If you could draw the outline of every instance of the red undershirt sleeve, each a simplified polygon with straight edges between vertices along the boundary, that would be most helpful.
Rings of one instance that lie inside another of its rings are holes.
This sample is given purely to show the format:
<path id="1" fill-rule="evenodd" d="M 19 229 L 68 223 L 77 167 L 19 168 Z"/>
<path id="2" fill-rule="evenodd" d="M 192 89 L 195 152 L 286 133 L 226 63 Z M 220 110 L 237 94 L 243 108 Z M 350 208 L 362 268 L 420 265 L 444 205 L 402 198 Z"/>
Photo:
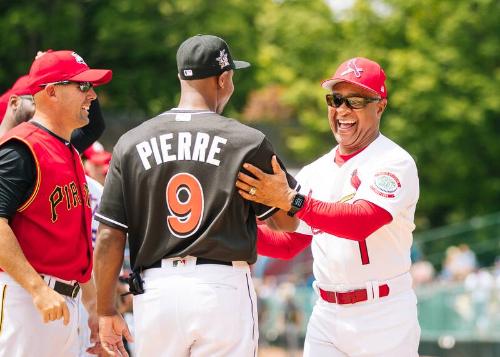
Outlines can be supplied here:
<path id="1" fill-rule="evenodd" d="M 366 200 L 358 200 L 354 204 L 325 202 L 317 200 L 307 196 L 303 208 L 295 215 L 311 227 L 336 236 L 352 240 L 361 241 L 380 228 L 392 221 L 392 217 L 390 213 L 384 209 Z"/>
<path id="2" fill-rule="evenodd" d="M 257 250 L 258 254 L 274 258 L 284 259 L 288 260 L 296 256 L 308 246 L 309 246 L 312 240 L 312 236 L 294 232 L 280 232 L 274 231 L 264 225 L 258 225 L 257 240 Z"/>

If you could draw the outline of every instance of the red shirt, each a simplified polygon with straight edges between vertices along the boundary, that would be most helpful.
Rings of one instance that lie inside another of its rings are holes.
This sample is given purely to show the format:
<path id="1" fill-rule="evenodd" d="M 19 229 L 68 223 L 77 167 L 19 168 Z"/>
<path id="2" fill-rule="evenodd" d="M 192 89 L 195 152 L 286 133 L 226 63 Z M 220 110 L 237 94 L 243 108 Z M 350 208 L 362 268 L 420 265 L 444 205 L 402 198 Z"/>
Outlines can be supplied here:
<path id="1" fill-rule="evenodd" d="M 9 140 L 18 140 L 24 143 L 31 151 L 36 165 L 36 179 L 34 191 L 27 201 L 20 206 L 9 224 L 16 236 L 26 258 L 38 273 L 54 276 L 66 280 L 76 280 L 83 283 L 90 279 L 92 267 L 91 218 L 89 194 L 82 163 L 78 153 L 72 146 L 68 146 L 49 133 L 30 123 L 23 123 L 12 130 L 3 138 L 2 143 Z"/>

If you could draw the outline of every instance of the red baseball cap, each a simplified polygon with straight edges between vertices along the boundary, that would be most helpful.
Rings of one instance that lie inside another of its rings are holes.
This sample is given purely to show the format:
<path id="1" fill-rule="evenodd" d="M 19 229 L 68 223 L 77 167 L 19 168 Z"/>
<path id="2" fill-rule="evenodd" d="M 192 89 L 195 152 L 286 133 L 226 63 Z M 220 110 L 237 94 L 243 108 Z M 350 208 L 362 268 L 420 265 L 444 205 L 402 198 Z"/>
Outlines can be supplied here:
<path id="1" fill-rule="evenodd" d="M 29 74 L 32 86 L 35 93 L 41 90 L 41 85 L 61 81 L 90 82 L 95 86 L 106 84 L 112 79 L 112 71 L 107 69 L 90 69 L 83 59 L 76 52 L 68 50 L 54 51 L 50 50 L 35 59 L 31 66 Z"/>
<path id="2" fill-rule="evenodd" d="M 334 85 L 341 82 L 347 82 L 364 88 L 376 93 L 382 98 L 387 98 L 387 89 L 385 83 L 386 76 L 383 70 L 379 64 L 366 58 L 360 57 L 356 57 L 346 61 L 339 66 L 332 78 L 324 80 L 321 84 L 323 88 L 331 90 Z"/>
<path id="3" fill-rule="evenodd" d="M 106 174 L 109 168 L 109 164 L 111 160 L 112 154 L 104 149 L 103 145 L 97 141 L 88 148 L 82 153 L 83 158 L 97 165 L 102 165 L 103 173 Z"/>
<path id="4" fill-rule="evenodd" d="M 6 112 L 8 104 L 9 99 L 11 95 L 11 91 L 10 89 L 0 96 L 0 123 L 2 122 Z"/>
<path id="5" fill-rule="evenodd" d="M 31 86 L 30 79 L 28 75 L 23 75 L 17 79 L 13 86 L 3 94 L 0 97 L 0 123 L 5 115 L 10 97 L 13 95 L 29 95 L 33 94 L 33 90 Z"/>

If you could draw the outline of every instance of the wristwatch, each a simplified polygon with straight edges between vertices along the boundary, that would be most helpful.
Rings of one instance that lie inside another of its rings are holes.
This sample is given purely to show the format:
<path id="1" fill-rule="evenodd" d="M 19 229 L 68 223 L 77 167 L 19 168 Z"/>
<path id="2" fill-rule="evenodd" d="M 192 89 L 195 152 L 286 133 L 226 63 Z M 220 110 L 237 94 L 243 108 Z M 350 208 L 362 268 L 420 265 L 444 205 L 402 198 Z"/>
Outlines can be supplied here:
<path id="1" fill-rule="evenodd" d="M 289 211 L 287 213 L 288 216 L 293 217 L 303 206 L 305 202 L 305 198 L 302 194 L 298 193 L 294 196 L 294 197 L 291 203 L 291 207 Z"/>

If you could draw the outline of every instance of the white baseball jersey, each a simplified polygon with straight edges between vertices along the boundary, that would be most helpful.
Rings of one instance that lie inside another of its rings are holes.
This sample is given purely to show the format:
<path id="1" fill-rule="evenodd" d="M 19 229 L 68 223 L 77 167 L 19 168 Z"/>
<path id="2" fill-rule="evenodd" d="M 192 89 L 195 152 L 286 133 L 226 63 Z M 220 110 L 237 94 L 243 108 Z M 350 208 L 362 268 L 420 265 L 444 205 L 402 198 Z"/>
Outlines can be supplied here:
<path id="1" fill-rule="evenodd" d="M 92 244 L 95 248 L 98 224 L 100 223 L 94 219 L 94 215 L 99 206 L 103 190 L 103 186 L 99 182 L 87 175 L 86 178 L 89 190 L 90 203 L 92 212 L 91 232 L 92 234 Z M 79 331 L 80 349 L 79 356 L 81 357 L 94 356 L 87 353 L 86 348 L 93 346 L 90 342 L 90 330 L 88 326 L 88 313 L 82 302 L 79 306 Z"/>
<path id="2" fill-rule="evenodd" d="M 99 222 L 94 219 L 94 216 L 98 209 L 101 199 L 103 191 L 103 186 L 99 182 L 92 178 L 88 176 L 86 176 L 87 181 L 89 190 L 90 201 L 92 213 L 92 221 L 91 225 L 92 233 L 92 243 L 94 248 L 95 246 L 96 239 Z"/>
<path id="3" fill-rule="evenodd" d="M 297 231 L 306 234 L 313 235 L 312 250 L 314 259 L 313 271 L 319 286 L 338 285 L 349 287 L 359 287 L 372 280 L 386 280 L 409 271 L 410 265 L 410 248 L 412 244 L 412 232 L 415 227 L 413 222 L 416 205 L 419 195 L 419 185 L 417 169 L 413 159 L 405 150 L 381 134 L 378 138 L 362 151 L 339 167 L 334 161 L 337 147 L 322 157 L 302 169 L 295 178 L 302 186 L 301 193 L 307 195 L 312 189 L 312 197 L 321 201 L 354 203 L 358 200 L 364 200 L 374 203 L 389 212 L 392 216 L 393 220 L 373 233 L 363 243 L 334 236 L 312 228 L 302 221 Z"/>

